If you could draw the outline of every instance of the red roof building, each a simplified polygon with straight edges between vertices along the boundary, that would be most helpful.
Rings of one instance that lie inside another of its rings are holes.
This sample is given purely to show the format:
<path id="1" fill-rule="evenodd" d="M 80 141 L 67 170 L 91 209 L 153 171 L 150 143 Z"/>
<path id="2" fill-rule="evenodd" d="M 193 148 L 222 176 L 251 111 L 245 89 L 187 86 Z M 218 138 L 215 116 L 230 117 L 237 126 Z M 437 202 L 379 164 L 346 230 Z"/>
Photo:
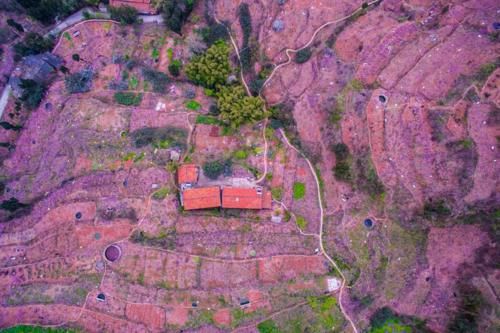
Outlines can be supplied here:
<path id="1" fill-rule="evenodd" d="M 259 188 L 241 188 L 225 187 L 222 191 L 222 208 L 250 209 L 270 209 L 272 204 L 272 197 L 270 191 Z"/>
<path id="2" fill-rule="evenodd" d="M 150 14 L 155 14 L 159 11 L 153 7 L 152 0 L 110 0 L 110 5 L 114 7 L 124 6 L 125 5 L 136 8 L 137 9 L 139 13 Z"/>
<path id="3" fill-rule="evenodd" d="M 199 174 L 199 167 L 194 164 L 184 164 L 178 167 L 178 184 L 193 184 L 197 183 Z"/>
<path id="4" fill-rule="evenodd" d="M 221 201 L 220 188 L 216 186 L 214 187 L 192 188 L 185 189 L 181 195 L 182 204 L 185 210 L 191 210 L 213 208 L 217 208 L 221 206 Z"/>

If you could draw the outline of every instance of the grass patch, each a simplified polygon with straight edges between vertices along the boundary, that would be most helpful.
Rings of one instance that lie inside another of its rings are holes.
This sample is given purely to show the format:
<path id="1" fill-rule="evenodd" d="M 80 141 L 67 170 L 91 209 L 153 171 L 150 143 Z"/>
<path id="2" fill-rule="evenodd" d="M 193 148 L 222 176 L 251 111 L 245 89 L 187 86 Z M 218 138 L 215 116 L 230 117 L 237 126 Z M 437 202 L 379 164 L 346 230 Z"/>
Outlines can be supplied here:
<path id="1" fill-rule="evenodd" d="M 159 201 L 164 200 L 169 193 L 170 193 L 169 188 L 165 187 L 162 187 L 153 193 L 152 198 L 155 200 Z"/>
<path id="2" fill-rule="evenodd" d="M 272 319 L 269 319 L 262 322 L 257 325 L 257 330 L 258 328 L 259 333 L 279 333 L 281 332 L 278 328 L 276 324 Z"/>
<path id="3" fill-rule="evenodd" d="M 307 220 L 302 216 L 298 215 L 296 217 L 296 223 L 299 228 L 303 230 L 305 230 L 308 224 Z"/>
<path id="4" fill-rule="evenodd" d="M 23 325 L 18 325 L 20 326 L 16 326 L 4 329 L 0 331 L 2 333 L 77 333 L 77 331 L 71 329 L 63 328 L 48 328 L 39 326 Z"/>
<path id="5" fill-rule="evenodd" d="M 198 124 L 215 125 L 220 125 L 220 121 L 217 118 L 209 116 L 203 115 L 198 115 L 196 119 L 196 123 Z"/>
<path id="6" fill-rule="evenodd" d="M 306 193 L 306 187 L 304 183 L 300 182 L 294 182 L 293 187 L 293 198 L 294 200 L 298 200 L 303 199 Z"/>
<path id="7" fill-rule="evenodd" d="M 127 106 L 136 106 L 140 105 L 143 96 L 141 93 L 137 94 L 129 92 L 116 92 L 114 95 L 114 100 L 119 104 Z"/>
<path id="8" fill-rule="evenodd" d="M 239 160 L 243 160 L 247 159 L 248 155 L 248 152 L 244 150 L 238 150 L 233 153 L 234 158 L 235 158 Z"/>
<path id="9" fill-rule="evenodd" d="M 189 100 L 185 105 L 187 109 L 195 111 L 197 111 L 201 108 L 201 104 L 195 100 Z"/>

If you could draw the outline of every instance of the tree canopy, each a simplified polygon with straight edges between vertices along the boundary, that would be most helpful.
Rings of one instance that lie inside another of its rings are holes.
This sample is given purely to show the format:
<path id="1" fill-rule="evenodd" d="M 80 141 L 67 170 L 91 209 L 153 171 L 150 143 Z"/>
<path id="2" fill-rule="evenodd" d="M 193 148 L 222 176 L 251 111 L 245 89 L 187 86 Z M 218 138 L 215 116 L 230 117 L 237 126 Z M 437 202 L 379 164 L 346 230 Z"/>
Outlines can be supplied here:
<path id="1" fill-rule="evenodd" d="M 37 33 L 31 32 L 27 33 L 23 41 L 18 43 L 14 45 L 14 50 L 18 58 L 24 57 L 26 56 L 38 54 L 46 52 L 50 52 L 54 46 L 54 41 L 50 38 L 45 38 Z"/>
<path id="2" fill-rule="evenodd" d="M 219 92 L 217 95 L 217 105 L 220 111 L 220 116 L 222 120 L 230 125 L 231 127 L 236 128 L 245 123 L 259 121 L 265 116 L 264 109 L 264 102 L 258 97 L 247 96 L 244 89 L 241 85 L 235 85 L 233 86 L 227 86 L 221 87 Z"/>
<path id="3" fill-rule="evenodd" d="M 189 79 L 196 84 L 201 85 L 207 88 L 214 89 L 226 83 L 227 78 L 231 71 L 231 67 L 229 61 L 229 48 L 225 42 L 219 41 L 213 45 L 202 55 L 194 57 L 192 61 L 186 66 L 186 73 Z"/>
<path id="4" fill-rule="evenodd" d="M 162 0 L 160 5 L 160 9 L 164 18 L 164 20 L 168 28 L 175 32 L 180 34 L 183 25 L 187 19 L 194 7 L 196 0 Z"/>

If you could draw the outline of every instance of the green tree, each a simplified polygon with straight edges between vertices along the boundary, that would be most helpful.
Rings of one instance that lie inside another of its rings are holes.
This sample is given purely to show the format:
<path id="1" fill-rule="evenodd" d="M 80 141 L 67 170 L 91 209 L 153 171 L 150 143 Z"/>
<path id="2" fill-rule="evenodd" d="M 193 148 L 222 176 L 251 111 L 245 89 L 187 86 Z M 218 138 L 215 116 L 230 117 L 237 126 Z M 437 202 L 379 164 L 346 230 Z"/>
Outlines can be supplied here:
<path id="1" fill-rule="evenodd" d="M 215 161 L 208 161 L 203 164 L 203 171 L 204 175 L 211 179 L 216 179 L 223 173 L 224 169 L 224 164 L 222 161 L 218 160 L 213 160 Z"/>
<path id="2" fill-rule="evenodd" d="M 50 52 L 54 46 L 54 41 L 50 38 L 45 38 L 37 33 L 31 32 L 25 35 L 25 37 L 23 41 L 14 45 L 14 50 L 18 59 L 22 57 L 38 54 L 46 52 Z"/>
<path id="3" fill-rule="evenodd" d="M 192 61 L 186 66 L 186 74 L 190 80 L 196 84 L 201 85 L 207 88 L 213 89 L 225 84 L 228 76 L 231 71 L 229 60 L 229 47 L 225 42 L 219 41 L 212 46 L 202 55 L 194 57 Z"/>
<path id="4" fill-rule="evenodd" d="M 47 89 L 46 85 L 35 81 L 30 79 L 21 79 L 20 86 L 23 90 L 20 100 L 24 102 L 23 103 L 28 109 L 32 109 L 37 108 L 44 96 Z"/>
<path id="5" fill-rule="evenodd" d="M 162 0 L 160 4 L 160 10 L 164 18 L 164 20 L 168 28 L 175 32 L 180 34 L 183 25 L 187 19 L 194 7 L 196 0 Z"/>
<path id="6" fill-rule="evenodd" d="M 138 18 L 138 11 L 134 7 L 128 6 L 124 6 L 114 7 L 110 6 L 109 8 L 111 19 L 118 21 L 122 24 L 126 25 L 130 25 L 136 23 Z"/>
<path id="7" fill-rule="evenodd" d="M 221 87 L 219 92 L 217 95 L 217 104 L 220 111 L 220 116 L 223 121 L 229 124 L 232 128 L 236 128 L 245 123 L 252 123 L 261 120 L 265 115 L 263 102 L 259 97 L 247 96 L 243 87 L 239 85 L 234 86 L 227 86 Z"/>
<path id="8" fill-rule="evenodd" d="M 174 60 L 169 64 L 168 69 L 171 75 L 175 76 L 173 77 L 178 77 L 180 74 L 180 70 L 182 66 L 182 65 L 181 61 L 176 59 L 177 60 Z"/>

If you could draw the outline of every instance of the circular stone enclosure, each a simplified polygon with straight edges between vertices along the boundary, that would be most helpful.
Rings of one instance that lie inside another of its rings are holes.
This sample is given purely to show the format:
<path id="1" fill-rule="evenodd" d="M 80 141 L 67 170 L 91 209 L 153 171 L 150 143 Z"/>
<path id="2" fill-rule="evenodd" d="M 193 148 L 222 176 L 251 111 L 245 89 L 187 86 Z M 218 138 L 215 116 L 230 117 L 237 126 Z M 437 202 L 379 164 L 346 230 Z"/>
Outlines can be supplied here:
<path id="1" fill-rule="evenodd" d="M 111 245 L 107 247 L 104 254 L 105 257 L 108 261 L 113 262 L 117 261 L 121 256 L 121 248 L 116 245 Z"/>

